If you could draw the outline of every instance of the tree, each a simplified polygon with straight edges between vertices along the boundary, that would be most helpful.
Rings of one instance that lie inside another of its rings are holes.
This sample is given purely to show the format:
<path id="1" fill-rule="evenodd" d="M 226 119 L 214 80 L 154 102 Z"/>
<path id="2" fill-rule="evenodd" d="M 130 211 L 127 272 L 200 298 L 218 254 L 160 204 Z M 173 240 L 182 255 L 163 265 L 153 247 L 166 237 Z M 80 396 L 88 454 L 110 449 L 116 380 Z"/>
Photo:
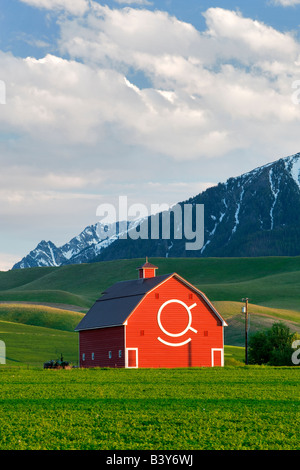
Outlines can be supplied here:
<path id="1" fill-rule="evenodd" d="M 292 360 L 292 355 L 294 351 L 292 347 L 292 344 L 297 335 L 291 332 L 289 328 L 283 322 L 274 323 L 270 329 L 263 332 L 261 331 L 251 336 L 249 342 L 249 364 L 266 364 L 276 366 L 289 366 L 293 365 Z"/>

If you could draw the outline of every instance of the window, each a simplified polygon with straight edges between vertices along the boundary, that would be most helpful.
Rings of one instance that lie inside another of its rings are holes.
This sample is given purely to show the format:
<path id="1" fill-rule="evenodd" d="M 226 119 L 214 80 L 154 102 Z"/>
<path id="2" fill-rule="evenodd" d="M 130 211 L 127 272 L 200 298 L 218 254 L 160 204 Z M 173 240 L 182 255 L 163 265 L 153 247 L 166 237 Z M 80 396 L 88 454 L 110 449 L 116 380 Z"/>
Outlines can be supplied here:
<path id="1" fill-rule="evenodd" d="M 119 358 L 123 357 L 122 356 L 122 350 L 119 350 L 118 355 Z"/>
<path id="2" fill-rule="evenodd" d="M 94 353 L 93 351 L 91 356 L 92 360 L 94 360 Z"/>
<path id="3" fill-rule="evenodd" d="M 83 353 L 82 356 L 82 361 L 85 361 L 85 353 Z"/>
<path id="4" fill-rule="evenodd" d="M 109 351 L 108 356 L 110 360 L 112 357 L 112 351 Z"/>

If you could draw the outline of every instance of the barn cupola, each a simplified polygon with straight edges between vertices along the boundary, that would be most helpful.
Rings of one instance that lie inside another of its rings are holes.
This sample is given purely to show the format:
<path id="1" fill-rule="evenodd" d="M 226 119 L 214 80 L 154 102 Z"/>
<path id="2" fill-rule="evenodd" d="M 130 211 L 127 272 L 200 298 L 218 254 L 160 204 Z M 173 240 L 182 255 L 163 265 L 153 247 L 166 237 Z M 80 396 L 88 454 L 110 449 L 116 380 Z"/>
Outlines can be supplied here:
<path id="1" fill-rule="evenodd" d="M 143 265 L 138 268 L 137 267 L 139 274 L 139 279 L 147 278 L 151 278 L 156 276 L 156 271 L 158 268 L 158 267 L 148 262 L 148 257 L 146 257 L 146 261 Z"/>

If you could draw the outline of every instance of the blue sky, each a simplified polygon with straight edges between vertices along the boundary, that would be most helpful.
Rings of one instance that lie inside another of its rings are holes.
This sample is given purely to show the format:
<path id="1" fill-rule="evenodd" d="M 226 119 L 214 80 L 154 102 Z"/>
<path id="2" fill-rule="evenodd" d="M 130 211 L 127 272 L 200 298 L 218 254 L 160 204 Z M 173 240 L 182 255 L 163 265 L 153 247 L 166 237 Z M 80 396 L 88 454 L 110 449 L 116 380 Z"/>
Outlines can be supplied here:
<path id="1" fill-rule="evenodd" d="M 58 245 L 65 243 L 89 224 L 97 222 L 96 211 L 100 203 L 117 204 L 119 196 L 126 195 L 130 203 L 159 204 L 182 201 L 217 183 L 279 158 L 299 152 L 299 138 L 300 108 L 294 99 L 295 85 L 300 78 L 299 0 L 210 1 L 206 0 L 117 1 L 81 0 L 0 0 L 0 80 L 6 87 L 6 104 L 0 104 L 0 156 L 1 160 L 0 213 L 0 269 L 7 269 L 36 246 L 41 239 L 50 239 Z"/>

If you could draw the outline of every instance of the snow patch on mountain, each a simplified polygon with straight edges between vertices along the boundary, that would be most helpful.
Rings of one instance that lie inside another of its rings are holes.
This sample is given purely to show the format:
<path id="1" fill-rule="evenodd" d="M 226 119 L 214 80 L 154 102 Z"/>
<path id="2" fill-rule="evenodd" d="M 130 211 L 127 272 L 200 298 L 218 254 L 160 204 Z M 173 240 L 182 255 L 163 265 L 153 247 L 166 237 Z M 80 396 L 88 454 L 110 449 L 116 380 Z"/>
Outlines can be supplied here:
<path id="1" fill-rule="evenodd" d="M 273 178 L 273 168 L 271 168 L 269 172 L 269 180 L 270 184 L 271 192 L 273 196 L 274 200 L 270 210 L 271 228 L 271 230 L 273 230 L 274 224 L 273 214 L 274 210 L 277 200 L 280 190 L 280 183 L 281 179 L 280 177 L 278 183 L 278 187 L 276 190 L 276 182 Z"/>
<path id="2" fill-rule="evenodd" d="M 285 159 L 285 166 L 287 170 L 290 174 L 300 190 L 300 153 L 293 155 Z"/>
<path id="3" fill-rule="evenodd" d="M 234 234 L 236 232 L 237 226 L 238 226 L 240 222 L 239 219 L 239 215 L 243 198 L 244 194 L 244 188 L 242 188 L 240 195 L 240 197 L 235 214 L 235 224 L 232 230 L 232 234 Z"/>

